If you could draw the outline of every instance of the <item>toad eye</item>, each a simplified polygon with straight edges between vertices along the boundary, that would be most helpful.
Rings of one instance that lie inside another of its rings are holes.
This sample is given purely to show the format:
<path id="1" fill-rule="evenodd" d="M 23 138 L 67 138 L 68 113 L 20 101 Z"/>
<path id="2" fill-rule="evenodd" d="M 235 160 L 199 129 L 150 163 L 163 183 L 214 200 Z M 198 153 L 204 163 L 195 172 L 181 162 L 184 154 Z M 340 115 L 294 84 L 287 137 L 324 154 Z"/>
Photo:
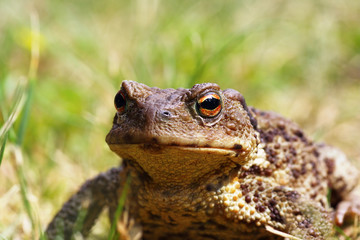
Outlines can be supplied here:
<path id="1" fill-rule="evenodd" d="M 221 111 L 222 107 L 222 102 L 221 98 L 219 94 L 214 92 L 208 92 L 202 96 L 197 100 L 196 107 L 198 113 L 203 117 L 214 117 L 218 115 Z"/>
<path id="2" fill-rule="evenodd" d="M 124 112 L 126 108 L 126 99 L 124 93 L 120 90 L 115 96 L 114 100 L 114 104 L 116 109 L 120 114 Z"/>

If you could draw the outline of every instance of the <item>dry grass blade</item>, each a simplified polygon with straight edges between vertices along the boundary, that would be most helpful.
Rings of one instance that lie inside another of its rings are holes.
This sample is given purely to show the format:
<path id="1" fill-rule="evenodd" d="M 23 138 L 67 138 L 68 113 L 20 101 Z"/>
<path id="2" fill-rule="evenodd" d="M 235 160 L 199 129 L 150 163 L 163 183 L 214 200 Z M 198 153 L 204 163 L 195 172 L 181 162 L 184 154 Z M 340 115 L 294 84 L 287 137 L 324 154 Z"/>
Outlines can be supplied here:
<path id="1" fill-rule="evenodd" d="M 276 235 L 286 238 L 296 240 L 303 240 L 299 238 L 286 233 L 280 231 L 275 229 L 268 225 L 266 225 L 265 228 L 267 231 Z"/>
<path id="2" fill-rule="evenodd" d="M 35 79 L 36 77 L 39 64 L 40 52 L 40 34 L 39 36 L 40 29 L 38 15 L 35 11 L 33 11 L 30 16 L 31 20 L 31 28 L 33 32 L 38 33 L 32 35 L 31 44 L 31 57 L 29 71 L 28 75 L 30 80 Z"/>
<path id="3" fill-rule="evenodd" d="M 352 236 L 353 234 L 352 238 L 355 239 L 357 239 L 355 238 L 359 235 L 360 231 L 359 220 L 360 216 L 356 216 L 354 219 L 354 224 L 353 224 L 354 226 Z"/>

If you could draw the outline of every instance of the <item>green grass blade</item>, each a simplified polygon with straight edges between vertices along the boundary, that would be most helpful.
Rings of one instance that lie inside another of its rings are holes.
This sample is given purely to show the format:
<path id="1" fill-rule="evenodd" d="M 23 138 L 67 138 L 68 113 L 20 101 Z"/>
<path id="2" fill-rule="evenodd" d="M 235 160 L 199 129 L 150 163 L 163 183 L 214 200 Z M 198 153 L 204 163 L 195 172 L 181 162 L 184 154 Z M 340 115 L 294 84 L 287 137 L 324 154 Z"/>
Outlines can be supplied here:
<path id="1" fill-rule="evenodd" d="M 22 117 L 21 117 L 18 131 L 16 144 L 21 146 L 23 142 L 27 124 L 29 120 L 30 111 L 33 94 L 35 86 L 36 79 L 39 62 L 40 52 L 40 40 L 38 35 L 33 34 L 31 38 L 31 56 L 28 77 L 29 81 L 29 85 L 27 89 L 27 98 L 25 103 L 24 110 Z M 31 29 L 33 32 L 40 33 L 40 29 L 38 15 L 36 12 L 32 12 L 30 16 L 31 18 Z"/>
<path id="2" fill-rule="evenodd" d="M 74 225 L 73 232 L 76 233 L 81 233 L 81 230 L 84 224 L 86 218 L 87 212 L 88 214 L 88 209 L 81 208 L 78 214 L 76 221 Z"/>
<path id="3" fill-rule="evenodd" d="M 351 238 L 345 234 L 345 233 L 340 227 L 336 226 L 335 227 L 336 232 L 337 232 L 343 236 L 346 240 L 351 240 Z"/>
<path id="4" fill-rule="evenodd" d="M 24 92 L 24 85 L 23 81 L 20 81 L 17 86 L 14 96 L 14 103 L 10 111 L 9 117 L 7 119 L 3 125 L 0 129 L 0 142 L 2 145 L 5 136 L 11 128 L 18 117 L 22 109 L 24 102 L 25 93 Z"/>
<path id="5" fill-rule="evenodd" d="M 0 167 L 1 165 L 5 149 L 7 139 L 8 133 L 6 133 L 4 137 L 3 143 L 2 143 L 0 151 Z"/>
<path id="6" fill-rule="evenodd" d="M 330 207 L 331 204 L 331 201 L 332 191 L 329 187 L 327 194 L 327 201 Z"/>
<path id="7" fill-rule="evenodd" d="M 114 218 L 112 221 L 110 232 L 108 236 L 108 240 L 112 240 L 117 239 L 117 236 L 116 225 L 119 218 L 120 217 L 124 207 L 125 201 L 127 197 L 128 190 L 130 182 L 130 176 L 128 176 L 120 197 L 117 208 L 115 214 Z"/>
<path id="8" fill-rule="evenodd" d="M 18 165 L 16 171 L 17 169 L 17 174 L 20 184 L 20 190 L 24 207 L 29 218 L 32 226 L 32 227 L 36 226 L 33 224 L 35 223 L 33 215 L 32 208 L 30 202 L 28 198 L 27 192 L 27 183 L 23 170 L 22 165 Z M 32 235 L 32 239 L 35 239 L 34 236 L 35 235 Z"/>
<path id="9" fill-rule="evenodd" d="M 26 127 L 29 120 L 30 111 L 32 98 L 35 84 L 35 80 L 30 80 L 29 85 L 26 92 L 27 92 L 27 98 L 25 102 L 24 109 L 20 122 L 17 134 L 17 139 L 16 144 L 20 146 L 22 145 L 24 138 Z"/>
<path id="10" fill-rule="evenodd" d="M 14 103 L 10 111 L 9 117 L 7 119 L 0 129 L 0 147 L 1 145 L 0 154 L 0 165 L 1 165 L 4 153 L 7 140 L 10 131 L 14 123 L 18 117 L 21 111 L 24 104 L 24 100 L 25 96 L 24 90 L 23 83 L 20 81 L 15 91 L 14 98 Z M 3 116 L 5 116 L 4 112 L 3 114 L 2 112 Z"/>

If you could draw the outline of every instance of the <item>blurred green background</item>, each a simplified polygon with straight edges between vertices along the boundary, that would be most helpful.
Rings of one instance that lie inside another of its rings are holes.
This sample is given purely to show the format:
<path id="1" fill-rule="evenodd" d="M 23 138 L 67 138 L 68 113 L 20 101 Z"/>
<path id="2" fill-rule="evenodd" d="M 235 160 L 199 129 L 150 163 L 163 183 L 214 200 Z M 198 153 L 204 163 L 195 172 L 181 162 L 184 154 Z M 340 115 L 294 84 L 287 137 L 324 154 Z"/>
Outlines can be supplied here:
<path id="1" fill-rule="evenodd" d="M 105 136 L 110 128 L 114 113 L 113 98 L 123 79 L 129 79 L 160 87 L 188 87 L 201 82 L 216 82 L 223 88 L 233 88 L 243 93 L 249 105 L 278 112 L 296 121 L 314 138 L 340 147 L 355 162 L 360 159 L 360 0 L 308 0 L 298 1 L 276 0 L 179 1 L 133 0 L 86 1 L 0 0 L 0 146 L 6 146 L 0 168 L 0 239 L 37 239 L 57 210 L 84 180 L 119 163 L 119 159 L 108 149 L 104 141 Z M 104 219 L 94 228 L 94 238 L 107 236 L 108 223 Z M 39 45 L 40 57 L 36 57 L 36 45 Z M 36 59 L 40 64 L 36 70 Z M 16 121 L 9 130 L 12 120 Z"/>

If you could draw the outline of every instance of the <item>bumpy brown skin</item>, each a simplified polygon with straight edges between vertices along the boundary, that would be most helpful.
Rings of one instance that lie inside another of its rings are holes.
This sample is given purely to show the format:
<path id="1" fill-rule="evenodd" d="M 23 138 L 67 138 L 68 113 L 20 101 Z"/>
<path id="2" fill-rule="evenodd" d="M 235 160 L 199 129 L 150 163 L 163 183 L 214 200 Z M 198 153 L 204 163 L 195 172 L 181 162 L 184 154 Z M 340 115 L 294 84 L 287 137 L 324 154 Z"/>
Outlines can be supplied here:
<path id="1" fill-rule="evenodd" d="M 71 236 L 79 210 L 85 201 L 91 201 L 84 227 L 79 231 L 86 235 L 103 207 L 108 206 L 112 214 L 115 210 L 117 200 L 128 174 L 131 181 L 124 212 L 133 227 L 128 226 L 126 238 L 161 239 L 283 239 L 265 229 L 269 227 L 303 239 L 326 239 L 331 232 L 333 207 L 339 205 L 337 221 L 341 223 L 344 213 L 349 212 L 360 213 L 355 188 L 358 182 L 359 173 L 349 163 L 341 152 L 328 146 L 312 143 L 297 125 L 274 113 L 261 111 L 247 107 L 243 96 L 235 90 L 227 89 L 222 92 L 217 84 L 199 84 L 190 89 L 165 89 L 151 88 L 142 84 L 124 80 L 121 90 L 126 99 L 126 110 L 115 115 L 113 126 L 106 139 L 110 149 L 123 158 L 122 167 L 111 171 L 89 181 L 62 208 L 47 229 L 47 234 L 51 240 L 63 230 L 55 227 L 55 222 L 65 222 L 65 237 Z M 199 98 L 210 91 L 220 94 L 222 101 L 221 113 L 214 117 L 204 117 L 199 114 L 196 105 Z M 332 189 L 332 207 L 327 200 L 328 189 Z"/>

